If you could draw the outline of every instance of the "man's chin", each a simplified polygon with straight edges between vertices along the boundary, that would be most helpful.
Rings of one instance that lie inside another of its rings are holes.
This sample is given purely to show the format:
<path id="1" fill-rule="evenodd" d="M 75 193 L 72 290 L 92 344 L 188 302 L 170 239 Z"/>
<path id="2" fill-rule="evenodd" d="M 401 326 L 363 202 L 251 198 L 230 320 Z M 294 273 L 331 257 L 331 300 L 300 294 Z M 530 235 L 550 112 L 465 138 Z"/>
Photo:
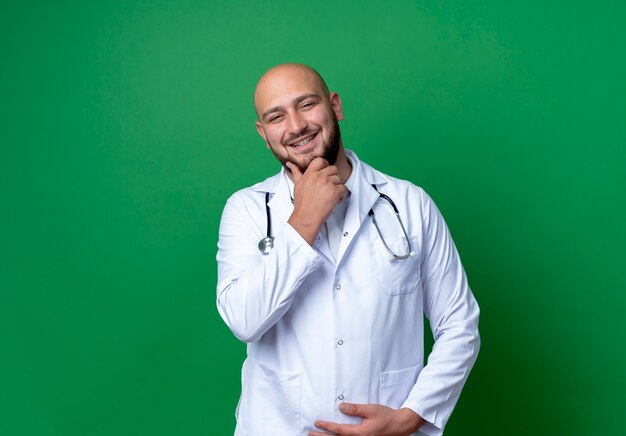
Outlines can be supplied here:
<path id="1" fill-rule="evenodd" d="M 288 173 L 292 173 L 292 172 L 286 164 L 288 162 L 293 165 L 294 165 L 299 169 L 301 173 L 304 173 L 307 169 L 310 163 L 315 157 L 311 157 L 313 158 L 309 159 L 305 162 L 299 162 L 292 160 L 288 160 L 284 162 L 283 161 L 283 166 Z"/>

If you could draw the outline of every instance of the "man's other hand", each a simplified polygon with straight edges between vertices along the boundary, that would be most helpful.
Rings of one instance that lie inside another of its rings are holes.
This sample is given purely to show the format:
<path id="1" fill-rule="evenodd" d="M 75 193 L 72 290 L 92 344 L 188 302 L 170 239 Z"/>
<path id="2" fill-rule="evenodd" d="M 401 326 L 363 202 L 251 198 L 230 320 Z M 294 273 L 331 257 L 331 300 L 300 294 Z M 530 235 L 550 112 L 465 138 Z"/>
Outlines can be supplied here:
<path id="1" fill-rule="evenodd" d="M 415 432 L 425 421 L 424 419 L 411 409 L 405 408 L 396 410 L 382 405 L 374 404 L 359 404 L 341 403 L 339 409 L 342 413 L 352 416 L 360 416 L 364 418 L 361 423 L 357 425 L 345 424 L 339 424 L 330 422 L 320 421 L 315 422 L 315 426 L 325 431 L 325 432 L 310 431 L 307 436 L 324 436 L 329 434 L 341 436 L 407 436 Z"/>
<path id="2" fill-rule="evenodd" d="M 289 162 L 286 164 L 292 173 L 294 185 L 294 210 L 288 222 L 311 246 L 322 225 L 335 207 L 341 201 L 348 195 L 348 190 L 342 182 L 338 173 L 338 167 L 329 164 L 325 159 L 317 156 L 309 165 L 306 171 L 302 173 L 297 166 Z"/>

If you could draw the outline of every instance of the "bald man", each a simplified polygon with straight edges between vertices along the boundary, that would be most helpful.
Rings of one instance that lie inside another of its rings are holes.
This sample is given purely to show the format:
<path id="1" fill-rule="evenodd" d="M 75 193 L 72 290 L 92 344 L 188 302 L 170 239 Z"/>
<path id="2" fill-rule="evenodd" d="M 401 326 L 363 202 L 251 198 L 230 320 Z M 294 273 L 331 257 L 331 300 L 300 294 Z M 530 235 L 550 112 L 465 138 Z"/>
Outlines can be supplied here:
<path id="1" fill-rule="evenodd" d="M 450 234 L 435 204 L 421 188 L 379 172 L 358 159 L 354 152 L 344 149 L 338 122 L 344 118 L 340 96 L 330 91 L 321 76 L 307 65 L 283 64 L 270 69 L 260 78 L 254 93 L 257 132 L 282 166 L 280 173 L 232 195 L 224 209 L 219 232 L 217 304 L 219 313 L 237 338 L 249 344 L 242 370 L 242 392 L 237 409 L 236 435 L 441 435 L 479 351 L 478 309 Z M 429 318 L 436 345 L 424 366 L 423 315 Z"/>

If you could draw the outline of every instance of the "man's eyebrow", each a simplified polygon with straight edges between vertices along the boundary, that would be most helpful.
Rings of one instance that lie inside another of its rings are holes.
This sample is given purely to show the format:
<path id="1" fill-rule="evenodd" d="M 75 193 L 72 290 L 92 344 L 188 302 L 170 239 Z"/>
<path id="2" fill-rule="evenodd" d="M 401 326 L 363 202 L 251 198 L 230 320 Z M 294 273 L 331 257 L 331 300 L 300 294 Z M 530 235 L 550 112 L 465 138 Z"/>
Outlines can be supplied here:
<path id="1" fill-rule="evenodd" d="M 262 118 L 263 119 L 264 119 L 269 115 L 274 112 L 277 112 L 281 110 L 282 108 L 282 106 L 276 106 L 274 107 L 269 109 L 265 112 L 263 113 Z"/>
<path id="2" fill-rule="evenodd" d="M 308 93 L 310 94 L 305 94 L 298 97 L 293 100 L 293 103 L 298 104 L 305 100 L 309 98 L 315 98 L 319 99 L 320 98 L 318 94 L 312 93 Z M 278 112 L 284 108 L 281 106 L 276 106 L 269 109 L 263 113 L 262 118 L 263 119 L 264 119 L 269 115 L 274 112 Z"/>
<path id="3" fill-rule="evenodd" d="M 313 97 L 319 99 L 319 97 L 318 95 L 313 93 L 308 93 L 310 94 L 305 94 L 301 96 L 300 96 L 293 100 L 294 103 L 298 104 L 307 99 Z"/>

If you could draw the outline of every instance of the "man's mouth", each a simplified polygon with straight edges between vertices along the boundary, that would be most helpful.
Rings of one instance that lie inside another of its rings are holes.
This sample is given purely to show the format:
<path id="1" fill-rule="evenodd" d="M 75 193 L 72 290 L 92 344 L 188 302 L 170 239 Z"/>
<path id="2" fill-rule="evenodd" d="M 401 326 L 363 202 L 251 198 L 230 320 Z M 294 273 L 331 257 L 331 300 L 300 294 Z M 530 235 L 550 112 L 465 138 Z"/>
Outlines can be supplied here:
<path id="1" fill-rule="evenodd" d="M 318 133 L 314 133 L 305 137 L 299 141 L 294 143 L 289 144 L 291 147 L 298 148 L 308 144 L 312 141 L 314 140 Z"/>

